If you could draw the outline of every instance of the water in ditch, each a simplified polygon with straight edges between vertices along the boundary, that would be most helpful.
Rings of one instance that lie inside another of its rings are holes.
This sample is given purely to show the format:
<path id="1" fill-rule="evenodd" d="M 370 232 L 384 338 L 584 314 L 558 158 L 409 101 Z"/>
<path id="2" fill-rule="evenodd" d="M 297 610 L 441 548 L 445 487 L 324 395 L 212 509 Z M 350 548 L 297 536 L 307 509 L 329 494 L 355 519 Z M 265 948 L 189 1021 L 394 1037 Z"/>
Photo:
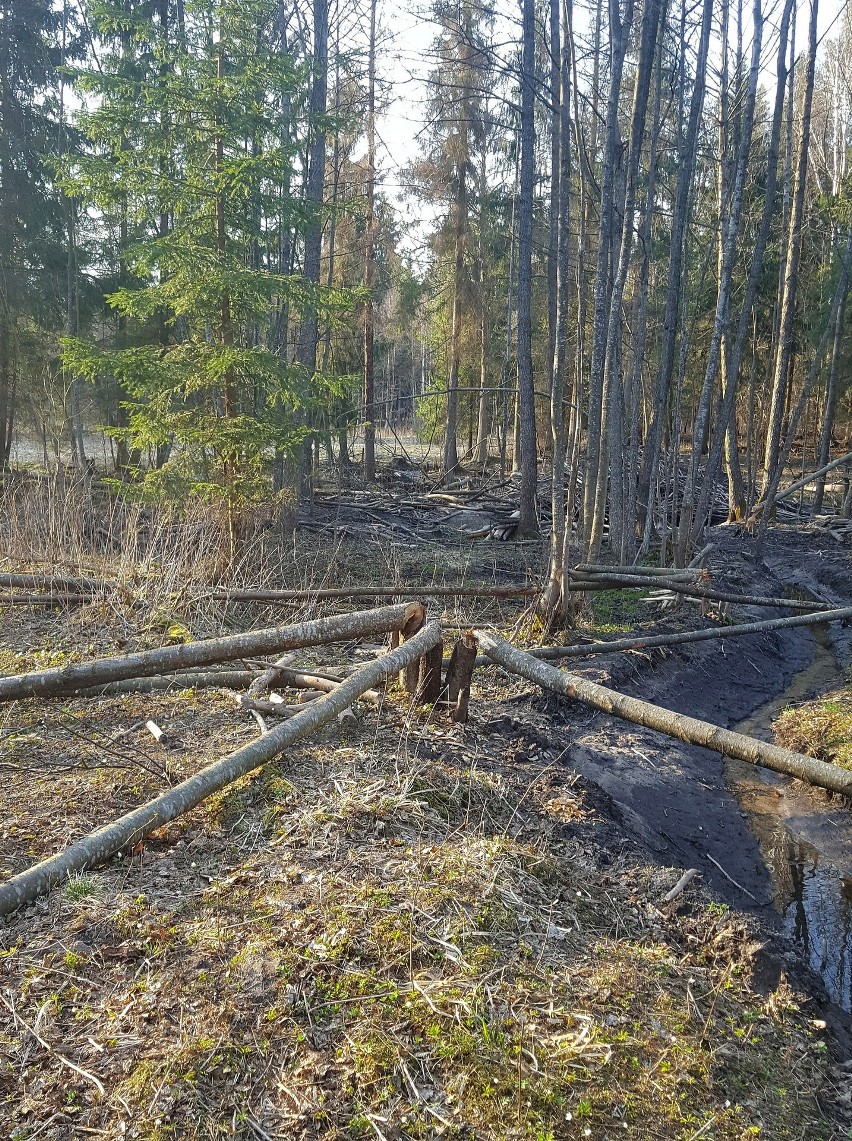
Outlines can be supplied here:
<path id="1" fill-rule="evenodd" d="M 813 969 L 819 973 L 832 1000 L 849 1012 L 852 1008 L 852 819 L 849 809 L 819 795 L 810 794 L 799 783 L 740 761 L 728 760 L 728 780 L 749 817 L 773 881 L 775 904 L 782 916 L 785 931 L 802 949 Z M 814 628 L 815 655 L 810 665 L 795 676 L 786 690 L 733 728 L 762 740 L 772 740 L 771 723 L 788 706 L 836 688 L 842 679 L 825 626 Z"/>

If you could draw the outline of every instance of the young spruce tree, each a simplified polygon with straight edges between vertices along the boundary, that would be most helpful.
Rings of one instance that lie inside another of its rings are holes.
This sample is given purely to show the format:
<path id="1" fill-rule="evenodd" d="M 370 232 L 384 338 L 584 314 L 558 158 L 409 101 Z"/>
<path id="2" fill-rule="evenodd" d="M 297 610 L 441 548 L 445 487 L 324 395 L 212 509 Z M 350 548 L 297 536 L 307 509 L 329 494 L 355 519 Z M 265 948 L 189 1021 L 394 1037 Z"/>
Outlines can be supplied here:
<path id="1" fill-rule="evenodd" d="M 126 437 L 137 455 L 169 452 L 167 462 L 138 471 L 146 488 L 160 496 L 202 495 L 225 503 L 232 527 L 239 507 L 263 494 L 271 454 L 297 451 L 305 412 L 333 396 L 335 382 L 289 359 L 278 328 L 280 312 L 318 311 L 327 320 L 347 299 L 280 270 L 281 236 L 306 228 L 305 210 L 289 193 L 306 124 L 306 67 L 280 48 L 277 0 L 186 0 L 172 11 L 167 0 L 156 3 L 96 1 L 97 28 L 116 46 L 81 82 L 94 99 L 83 119 L 92 151 L 79 162 L 71 180 L 77 193 L 119 226 L 120 287 L 108 298 L 123 324 L 122 334 L 109 349 L 81 339 L 68 339 L 65 352 L 69 367 L 92 379 L 112 375 L 125 391 Z"/>

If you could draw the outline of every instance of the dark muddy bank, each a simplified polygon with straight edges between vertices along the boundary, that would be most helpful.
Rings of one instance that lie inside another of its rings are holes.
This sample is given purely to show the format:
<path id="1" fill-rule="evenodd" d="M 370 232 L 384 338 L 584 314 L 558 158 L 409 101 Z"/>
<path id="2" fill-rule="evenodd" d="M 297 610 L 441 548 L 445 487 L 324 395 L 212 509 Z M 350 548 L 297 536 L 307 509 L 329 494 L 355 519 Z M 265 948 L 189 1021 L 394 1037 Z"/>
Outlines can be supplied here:
<path id="1" fill-rule="evenodd" d="M 613 820 L 664 864 L 698 870 L 713 895 L 754 914 L 773 937 L 777 953 L 767 972 L 780 971 L 778 955 L 797 956 L 820 973 L 827 989 L 804 968 L 803 981 L 818 1002 L 831 999 L 848 1010 L 852 1002 L 852 953 L 837 947 L 838 933 L 852 932 L 852 878 L 846 887 L 841 881 L 852 864 L 852 814 L 822 792 L 771 774 L 765 782 L 760 772 L 743 763 L 732 769 L 719 756 L 550 696 L 530 695 L 526 703 L 530 722 L 568 747 L 562 761 L 604 792 Z M 821 632 L 803 628 L 684 645 L 670 653 L 630 654 L 582 665 L 576 671 L 631 694 L 723 726 L 767 737 L 773 702 L 797 680 L 802 684 L 790 696 L 803 700 L 839 681 L 841 668 L 852 660 L 852 631 L 835 626 Z M 723 526 L 711 535 L 718 548 L 711 565 L 714 577 L 732 589 L 748 589 L 768 595 L 810 597 L 842 605 L 852 601 L 852 554 L 830 537 L 790 528 L 772 533 L 761 566 L 750 560 L 751 539 Z M 790 920 L 787 907 L 808 876 L 810 899 L 823 901 L 831 881 L 831 924 L 819 934 L 800 907 Z M 849 1048 L 852 1022 L 835 1009 L 831 1019 Z M 803 845 L 828 849 L 840 868 L 829 861 L 815 861 Z M 783 816 L 797 833 L 789 843 L 777 826 Z M 767 617 L 767 612 L 754 607 L 749 617 Z M 516 706 L 518 722 L 525 720 L 520 706 Z M 796 860 L 803 868 L 796 883 Z M 758 723 L 746 721 L 758 711 Z"/>

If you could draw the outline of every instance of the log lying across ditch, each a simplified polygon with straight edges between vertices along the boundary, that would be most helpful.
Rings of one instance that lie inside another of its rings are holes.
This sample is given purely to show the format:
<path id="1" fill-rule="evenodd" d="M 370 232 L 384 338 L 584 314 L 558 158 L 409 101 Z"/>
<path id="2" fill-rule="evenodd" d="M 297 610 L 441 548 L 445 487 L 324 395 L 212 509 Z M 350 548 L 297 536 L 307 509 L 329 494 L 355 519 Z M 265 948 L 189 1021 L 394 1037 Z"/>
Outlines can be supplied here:
<path id="1" fill-rule="evenodd" d="M 852 799 L 852 773 L 839 767 L 711 724 L 614 691 L 547 664 L 518 649 L 489 632 L 477 632 L 478 641 L 487 656 L 507 669 L 551 691 L 583 702 L 597 709 L 632 723 L 655 730 L 689 744 L 695 745 L 788 775 Z"/>
<path id="2" fill-rule="evenodd" d="M 700 584 L 689 583 L 669 578 L 643 575 L 599 574 L 583 576 L 571 571 L 571 580 L 567 585 L 567 591 L 580 592 L 595 590 L 607 590 L 616 587 L 632 587 L 640 589 L 664 590 L 713 601 L 765 607 L 786 608 L 802 611 L 830 610 L 829 604 L 801 600 L 730 593 Z"/>
<path id="3" fill-rule="evenodd" d="M 406 623 L 422 624 L 425 612 L 421 602 L 412 602 L 244 633 L 134 653 L 120 658 L 99 660 L 20 675 L 0 677 L 0 702 L 30 697 L 64 696 L 79 690 L 125 679 L 151 676 L 188 667 L 207 665 L 246 657 L 379 634 L 401 629 Z"/>
<path id="4" fill-rule="evenodd" d="M 5 915 L 43 894 L 73 874 L 94 866 L 183 814 L 213 794 L 278 757 L 286 748 L 328 723 L 351 706 L 361 695 L 424 655 L 442 639 L 439 623 L 430 623 L 396 649 L 364 666 L 330 693 L 308 704 L 295 715 L 239 750 L 210 764 L 194 775 L 144 805 L 77 841 L 62 852 L 37 864 L 0 885 L 0 915 Z"/>
<path id="5" fill-rule="evenodd" d="M 852 606 L 835 609 L 739 624 L 717 626 L 695 630 L 666 634 L 629 637 L 621 639 L 559 647 L 536 648 L 528 651 L 534 657 L 545 660 L 553 660 L 591 656 L 601 654 L 650 648 L 700 641 L 748 635 L 793 627 L 818 625 L 834 621 L 852 621 Z"/>

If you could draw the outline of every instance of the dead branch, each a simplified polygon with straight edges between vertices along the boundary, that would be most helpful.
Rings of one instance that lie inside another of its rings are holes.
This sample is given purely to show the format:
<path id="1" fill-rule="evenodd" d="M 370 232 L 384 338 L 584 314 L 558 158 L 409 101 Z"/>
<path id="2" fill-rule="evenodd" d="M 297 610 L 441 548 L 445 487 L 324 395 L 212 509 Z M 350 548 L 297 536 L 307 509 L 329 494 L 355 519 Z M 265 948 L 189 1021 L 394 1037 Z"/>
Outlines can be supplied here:
<path id="1" fill-rule="evenodd" d="M 663 708 L 639 699 L 623 695 L 540 661 L 490 633 L 478 631 L 477 636 L 487 655 L 507 669 L 551 691 L 578 700 L 624 720 L 661 732 L 676 739 L 785 774 L 848 797 L 852 797 L 852 773 L 833 765 Z"/>
<path id="2" fill-rule="evenodd" d="M 344 681 L 343 677 L 334 677 L 324 674 L 307 673 L 299 670 L 287 667 L 282 667 L 276 671 L 278 683 L 288 688 L 320 690 L 325 693 L 332 692 Z M 381 700 L 381 695 L 378 691 L 372 690 L 362 695 L 362 700 L 375 704 Z"/>
<path id="3" fill-rule="evenodd" d="M 392 606 L 326 618 L 135 653 L 120 658 L 99 660 L 15 676 L 0 677 L 0 702 L 35 696 L 43 697 L 69 694 L 77 690 L 124 679 L 151 676 L 171 670 L 232 660 L 249 655 L 278 652 L 306 646 L 330 643 L 399 629 L 414 616 L 424 614 L 421 603 L 401 603 Z"/>
<path id="4" fill-rule="evenodd" d="M 667 903 L 672 901 L 681 895 L 685 889 L 699 873 L 698 869 L 692 868 L 684 872 L 673 887 L 663 896 L 663 902 Z"/>
<path id="5" fill-rule="evenodd" d="M 527 651 L 531 656 L 546 660 L 592 656 L 602 654 L 659 647 L 684 643 L 748 635 L 792 627 L 818 625 L 834 621 L 852 621 L 852 607 L 846 607 L 812 613 L 746 623 L 716 626 L 704 629 L 667 634 L 631 637 L 617 640 L 563 646 L 535 648 Z"/>
<path id="6" fill-rule="evenodd" d="M 209 588 L 201 591 L 198 597 L 210 598 L 215 601 L 242 602 L 318 601 L 326 600 L 388 598 L 420 596 L 429 597 L 463 597 L 504 598 L 533 596 L 541 592 L 539 587 L 522 584 L 505 586 L 421 585 L 398 584 L 389 587 L 382 586 L 352 587 L 294 590 L 236 589 Z"/>
<path id="7" fill-rule="evenodd" d="M 0 572 L 0 587 L 51 592 L 65 592 L 78 595 L 84 591 L 99 592 L 113 590 L 117 584 L 98 579 L 51 576 L 29 573 L 14 573 Z"/>
<path id="8" fill-rule="evenodd" d="M 360 695 L 410 663 L 416 661 L 441 640 L 440 624 L 431 623 L 395 650 L 366 665 L 331 693 L 306 706 L 291 718 L 241 749 L 212 763 L 191 777 L 117 820 L 108 824 L 71 845 L 65 851 L 44 860 L 0 885 L 0 915 L 7 914 L 43 894 L 72 874 L 100 863 L 128 845 L 133 845 L 153 830 L 175 819 L 211 795 L 276 758 L 289 746 L 333 720 L 356 701 Z"/>
<path id="9" fill-rule="evenodd" d="M 706 586 L 687 583 L 669 578 L 635 575 L 602 574 L 583 579 L 575 578 L 572 571 L 572 581 L 566 585 L 568 591 L 604 590 L 619 586 L 645 589 L 666 590 L 692 597 L 736 604 L 814 611 L 831 609 L 827 604 L 792 599 L 776 598 L 730 593 Z"/>
<path id="10" fill-rule="evenodd" d="M 280 658 L 251 681 L 247 694 L 252 698 L 264 696 L 276 682 L 280 672 L 292 662 L 294 654 L 287 654 Z"/>
<path id="11" fill-rule="evenodd" d="M 52 594 L 12 593 L 10 594 L 0 594 L 0 606 L 6 606 L 23 605 L 35 607 L 53 607 L 91 603 L 93 595 L 89 594 L 79 594 L 61 593 Z"/>

